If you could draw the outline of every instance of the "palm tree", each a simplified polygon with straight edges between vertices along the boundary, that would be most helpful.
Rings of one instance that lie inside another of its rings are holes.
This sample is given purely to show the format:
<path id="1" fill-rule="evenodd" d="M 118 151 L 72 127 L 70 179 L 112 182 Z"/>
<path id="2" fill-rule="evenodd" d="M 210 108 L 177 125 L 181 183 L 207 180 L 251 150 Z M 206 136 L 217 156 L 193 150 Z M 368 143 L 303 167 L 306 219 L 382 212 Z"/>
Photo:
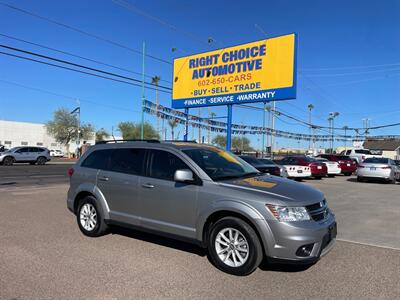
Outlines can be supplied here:
<path id="1" fill-rule="evenodd" d="M 177 127 L 178 123 L 176 120 L 177 119 L 171 119 L 173 120 L 169 120 L 168 123 L 171 129 L 171 139 L 174 140 L 174 129 Z"/>
<path id="2" fill-rule="evenodd" d="M 155 86 L 156 96 L 156 112 L 157 124 L 156 128 L 158 134 L 159 132 L 159 123 L 158 108 L 159 104 L 158 93 L 158 83 L 160 80 L 161 79 L 160 76 L 155 76 L 153 77 L 152 78 L 152 84 L 156 85 Z"/>

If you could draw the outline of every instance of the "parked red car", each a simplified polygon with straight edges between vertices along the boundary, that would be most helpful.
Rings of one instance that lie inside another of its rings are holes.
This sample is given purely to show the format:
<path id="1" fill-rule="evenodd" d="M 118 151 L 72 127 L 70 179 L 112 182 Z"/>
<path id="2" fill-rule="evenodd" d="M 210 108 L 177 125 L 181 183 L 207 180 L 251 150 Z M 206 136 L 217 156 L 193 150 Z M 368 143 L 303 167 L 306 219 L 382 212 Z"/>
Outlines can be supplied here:
<path id="1" fill-rule="evenodd" d="M 316 156 L 330 160 L 328 161 L 333 161 L 338 162 L 341 169 L 341 173 L 345 175 L 345 176 L 349 176 L 354 172 L 357 170 L 357 163 L 352 159 L 348 156 L 341 155 L 327 154 L 319 154 L 321 155 Z"/>
<path id="2" fill-rule="evenodd" d="M 288 156 L 281 160 L 281 164 L 292 164 L 304 166 L 309 166 L 311 171 L 311 176 L 317 179 L 321 179 L 323 177 L 327 176 L 327 167 L 324 163 L 320 162 L 313 158 L 305 156 Z"/>

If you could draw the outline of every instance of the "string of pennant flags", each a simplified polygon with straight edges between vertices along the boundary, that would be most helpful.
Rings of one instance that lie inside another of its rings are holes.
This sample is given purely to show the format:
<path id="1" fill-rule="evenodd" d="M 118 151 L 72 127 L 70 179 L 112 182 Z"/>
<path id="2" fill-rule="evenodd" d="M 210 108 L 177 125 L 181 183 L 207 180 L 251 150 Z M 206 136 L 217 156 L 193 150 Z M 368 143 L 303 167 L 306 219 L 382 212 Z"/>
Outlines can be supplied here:
<path id="1" fill-rule="evenodd" d="M 232 124 L 232 134 L 237 135 L 254 135 L 263 134 L 274 135 L 272 136 L 297 140 L 312 141 L 327 142 L 332 140 L 332 135 L 315 135 L 296 133 L 273 129 L 266 127 L 238 124 Z M 151 115 L 157 116 L 162 119 L 169 120 L 175 120 L 176 123 L 184 125 L 186 124 L 186 113 L 160 105 L 157 106 L 156 104 L 148 100 L 144 100 L 144 112 Z M 203 129 L 218 133 L 226 133 L 226 129 L 227 123 L 197 116 L 189 114 L 187 117 L 189 126 Z M 360 141 L 364 140 L 364 137 L 356 137 L 348 135 L 335 135 L 333 139 L 336 141 Z M 380 138 L 378 135 L 372 138 Z M 386 138 L 389 136 L 381 136 Z M 369 139 L 373 137 L 368 137 Z"/>

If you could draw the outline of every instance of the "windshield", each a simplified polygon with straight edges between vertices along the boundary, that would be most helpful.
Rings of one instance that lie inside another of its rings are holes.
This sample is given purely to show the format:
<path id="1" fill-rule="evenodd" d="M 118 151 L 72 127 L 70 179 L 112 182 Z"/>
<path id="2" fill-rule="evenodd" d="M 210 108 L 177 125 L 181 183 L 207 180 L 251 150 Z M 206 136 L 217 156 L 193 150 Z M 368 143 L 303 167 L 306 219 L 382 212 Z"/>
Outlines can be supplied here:
<path id="1" fill-rule="evenodd" d="M 216 181 L 219 180 L 244 177 L 246 176 L 258 174 L 259 173 L 257 170 L 242 159 L 229 152 L 217 148 L 213 148 L 206 148 L 186 149 L 182 151 L 190 157 L 211 179 Z"/>
<path id="2" fill-rule="evenodd" d="M 261 163 L 262 162 L 263 164 L 270 165 L 275 165 L 275 164 L 272 160 L 268 159 L 259 159 Z"/>
<path id="3" fill-rule="evenodd" d="M 382 158 L 372 157 L 374 158 L 369 158 L 365 159 L 363 163 L 371 163 L 386 164 L 388 163 L 388 159 L 386 158 Z"/>
<path id="4" fill-rule="evenodd" d="M 254 166 L 255 165 L 261 165 L 261 163 L 257 158 L 250 156 L 238 156 L 242 159 L 250 164 Z"/>

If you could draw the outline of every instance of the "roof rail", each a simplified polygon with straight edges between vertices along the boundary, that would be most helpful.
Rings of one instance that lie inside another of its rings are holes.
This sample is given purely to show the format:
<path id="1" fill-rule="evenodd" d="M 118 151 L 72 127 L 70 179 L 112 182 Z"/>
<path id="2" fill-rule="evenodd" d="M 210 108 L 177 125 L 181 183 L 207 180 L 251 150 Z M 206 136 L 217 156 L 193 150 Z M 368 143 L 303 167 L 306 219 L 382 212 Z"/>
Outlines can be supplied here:
<path id="1" fill-rule="evenodd" d="M 197 141 L 195 140 L 185 140 L 187 141 L 183 140 L 163 140 L 163 142 L 169 142 L 173 143 L 171 142 L 187 143 L 197 143 Z"/>
<path id="2" fill-rule="evenodd" d="M 113 140 L 108 140 L 100 141 L 96 141 L 95 145 L 100 144 L 116 143 L 133 142 L 141 142 L 156 143 L 160 143 L 160 141 L 155 139 L 119 139 L 115 140 L 115 139 Z"/>

